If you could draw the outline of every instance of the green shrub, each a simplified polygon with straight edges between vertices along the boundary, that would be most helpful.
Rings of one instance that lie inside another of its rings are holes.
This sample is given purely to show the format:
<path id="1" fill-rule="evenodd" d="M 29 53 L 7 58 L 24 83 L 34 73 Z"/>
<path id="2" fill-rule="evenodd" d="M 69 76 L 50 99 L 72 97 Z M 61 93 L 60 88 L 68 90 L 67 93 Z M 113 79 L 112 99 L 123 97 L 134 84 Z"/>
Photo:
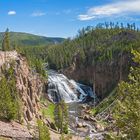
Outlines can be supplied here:
<path id="1" fill-rule="evenodd" d="M 0 81 L 0 119 L 8 120 L 8 121 L 19 118 L 19 109 L 18 98 L 16 88 L 16 83 L 14 73 L 14 71 L 12 67 L 11 66 L 8 70 L 4 70 L 4 75 Z"/>
<path id="2" fill-rule="evenodd" d="M 67 106 L 64 101 L 61 101 L 61 102 L 55 105 L 54 114 L 54 116 L 55 124 L 60 131 L 61 135 L 63 133 L 67 134 L 68 132 L 68 113 Z"/>
<path id="3" fill-rule="evenodd" d="M 38 125 L 39 139 L 40 140 L 51 140 L 50 137 L 49 129 L 48 128 L 46 124 L 45 124 L 40 120 L 37 121 Z"/>

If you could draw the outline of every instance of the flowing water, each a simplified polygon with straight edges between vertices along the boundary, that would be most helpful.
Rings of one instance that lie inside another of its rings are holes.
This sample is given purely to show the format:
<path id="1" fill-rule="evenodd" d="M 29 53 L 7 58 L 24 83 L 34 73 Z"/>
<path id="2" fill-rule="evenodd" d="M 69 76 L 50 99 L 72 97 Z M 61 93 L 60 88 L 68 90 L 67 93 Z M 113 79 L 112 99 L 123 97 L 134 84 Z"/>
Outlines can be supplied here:
<path id="1" fill-rule="evenodd" d="M 92 90 L 91 87 L 78 83 L 73 80 L 69 80 L 67 77 L 62 74 L 60 74 L 56 72 L 51 70 L 52 71 L 48 71 L 48 95 L 51 101 L 55 102 L 59 102 L 59 101 L 63 100 L 67 103 L 74 102 L 85 102 L 89 99 L 93 100 L 95 96 L 95 95 Z"/>
<path id="2" fill-rule="evenodd" d="M 94 101 L 97 99 L 95 94 L 93 93 L 92 88 L 86 85 L 81 84 L 69 79 L 64 75 L 51 70 L 49 70 L 48 73 L 48 95 L 51 101 L 55 103 L 59 102 L 59 101 L 63 100 L 68 104 L 69 108 L 69 117 L 71 134 L 72 133 L 76 135 L 79 135 L 80 137 L 84 137 L 88 136 L 92 138 L 94 138 L 94 135 L 97 135 L 90 130 L 95 129 L 93 125 L 89 122 L 84 121 L 81 119 L 79 119 L 79 116 L 81 116 L 81 112 L 82 108 L 81 109 L 81 104 L 86 103 L 89 101 Z M 77 129 L 76 126 L 79 123 L 81 123 L 86 125 L 86 129 Z M 100 133 L 99 136 L 101 136 Z"/>
<path id="3" fill-rule="evenodd" d="M 74 102 L 72 103 L 68 103 L 69 109 L 69 119 L 70 117 L 69 124 L 72 135 L 73 134 L 83 138 L 87 137 L 91 139 L 89 140 L 103 140 L 104 138 L 104 132 L 93 132 L 95 131 L 92 131 L 96 129 L 93 122 L 89 121 L 85 121 L 85 120 L 79 118 L 80 115 L 81 117 L 82 113 L 82 104 L 76 103 L 78 102 Z M 78 123 L 82 124 L 83 126 L 83 124 L 87 127 L 78 128 L 76 127 Z"/>

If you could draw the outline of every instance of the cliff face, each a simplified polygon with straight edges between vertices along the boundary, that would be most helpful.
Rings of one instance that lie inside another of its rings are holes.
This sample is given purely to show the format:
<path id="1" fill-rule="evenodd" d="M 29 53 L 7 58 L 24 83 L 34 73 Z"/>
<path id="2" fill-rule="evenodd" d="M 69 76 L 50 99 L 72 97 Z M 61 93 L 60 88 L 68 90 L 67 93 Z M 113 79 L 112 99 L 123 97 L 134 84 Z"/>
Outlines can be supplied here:
<path id="1" fill-rule="evenodd" d="M 34 73 L 30 70 L 28 65 L 26 59 L 20 56 L 19 56 L 17 61 L 16 59 L 15 69 L 15 73 L 17 82 L 17 86 L 18 92 L 20 95 L 20 99 L 22 100 L 22 104 L 23 114 L 24 122 L 28 122 L 34 120 L 35 118 L 39 118 L 39 111 L 40 107 L 39 104 L 40 96 L 42 92 L 43 84 L 43 82 L 38 74 Z"/>
<path id="2" fill-rule="evenodd" d="M 13 62 L 14 70 L 14 75 L 16 79 L 16 85 L 20 100 L 21 108 L 20 112 L 19 113 L 21 114 L 21 118 L 22 122 L 25 126 L 29 124 L 34 125 L 36 125 L 36 120 L 41 116 L 40 113 L 40 104 L 39 104 L 41 93 L 42 95 L 43 87 L 43 82 L 39 75 L 38 74 L 31 71 L 27 63 L 26 59 L 15 51 L 10 51 L 12 52 L 0 52 L 0 75 L 4 74 L 2 73 L 3 65 L 5 64 L 7 69 Z M 8 131 L 9 133 L 11 132 L 9 131 Z M 20 129 L 19 132 L 20 134 Z M 5 133 L 4 131 L 3 133 Z M 0 134 L 1 136 L 1 132 Z M 10 133 L 9 135 L 11 135 Z M 8 134 L 7 135 L 8 137 Z"/>
<path id="3" fill-rule="evenodd" d="M 74 58 L 73 65 L 63 71 L 63 73 L 69 77 L 85 84 L 88 84 L 93 87 L 98 97 L 102 99 L 103 98 L 113 90 L 117 85 L 120 80 L 126 80 L 128 76 L 130 66 L 132 65 L 131 58 L 130 54 L 126 53 L 121 54 L 119 55 L 114 59 L 110 61 L 107 61 L 99 62 L 95 65 L 87 65 L 81 64 L 78 58 L 78 56 Z"/>

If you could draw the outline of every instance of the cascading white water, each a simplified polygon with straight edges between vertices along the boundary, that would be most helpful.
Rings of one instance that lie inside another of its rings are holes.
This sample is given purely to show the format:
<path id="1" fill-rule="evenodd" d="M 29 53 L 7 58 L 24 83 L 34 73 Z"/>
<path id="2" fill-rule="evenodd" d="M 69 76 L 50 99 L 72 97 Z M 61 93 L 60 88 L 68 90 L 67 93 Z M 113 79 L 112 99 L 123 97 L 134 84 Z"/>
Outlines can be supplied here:
<path id="1" fill-rule="evenodd" d="M 54 71 L 48 71 L 48 95 L 51 101 L 52 100 L 54 102 L 60 102 L 58 101 L 63 100 L 67 103 L 72 102 L 81 102 L 85 101 L 87 97 L 94 98 L 94 95 L 91 88 L 88 86 L 77 83 L 73 80 L 69 80 L 67 77 L 62 74 L 60 74 Z"/>

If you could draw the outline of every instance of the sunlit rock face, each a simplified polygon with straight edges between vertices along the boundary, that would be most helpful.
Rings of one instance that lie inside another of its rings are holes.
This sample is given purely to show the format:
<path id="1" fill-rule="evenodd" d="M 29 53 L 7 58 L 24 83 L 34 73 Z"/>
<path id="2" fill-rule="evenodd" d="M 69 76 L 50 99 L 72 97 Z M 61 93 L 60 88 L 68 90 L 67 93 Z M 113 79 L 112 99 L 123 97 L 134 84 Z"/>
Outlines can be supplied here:
<path id="1" fill-rule="evenodd" d="M 4 64 L 14 60 L 17 60 L 18 58 L 18 53 L 15 51 L 11 51 L 3 52 L 5 51 L 0 51 L 0 67 Z"/>
<path id="2" fill-rule="evenodd" d="M 85 102 L 90 99 L 94 99 L 94 94 L 91 88 L 88 86 L 81 84 L 78 83 L 73 80 L 69 80 L 67 77 L 62 74 L 60 74 L 54 71 L 49 71 L 48 74 L 48 95 L 51 101 L 55 102 L 59 102 L 59 101 L 63 100 L 67 103 L 72 102 Z"/>
<path id="3" fill-rule="evenodd" d="M 40 115 L 39 113 L 40 107 L 40 102 L 39 104 L 41 93 L 42 95 L 43 89 L 43 82 L 38 73 L 33 73 L 28 64 L 26 58 L 19 54 L 15 51 L 0 51 L 0 81 L 3 75 L 4 75 L 3 70 L 4 69 L 8 70 L 10 66 L 12 66 L 14 70 L 14 74 L 16 81 L 17 92 L 18 92 L 20 100 L 21 107 L 21 111 L 23 123 L 28 124 L 29 122 L 34 123 L 34 120 L 38 119 Z"/>

